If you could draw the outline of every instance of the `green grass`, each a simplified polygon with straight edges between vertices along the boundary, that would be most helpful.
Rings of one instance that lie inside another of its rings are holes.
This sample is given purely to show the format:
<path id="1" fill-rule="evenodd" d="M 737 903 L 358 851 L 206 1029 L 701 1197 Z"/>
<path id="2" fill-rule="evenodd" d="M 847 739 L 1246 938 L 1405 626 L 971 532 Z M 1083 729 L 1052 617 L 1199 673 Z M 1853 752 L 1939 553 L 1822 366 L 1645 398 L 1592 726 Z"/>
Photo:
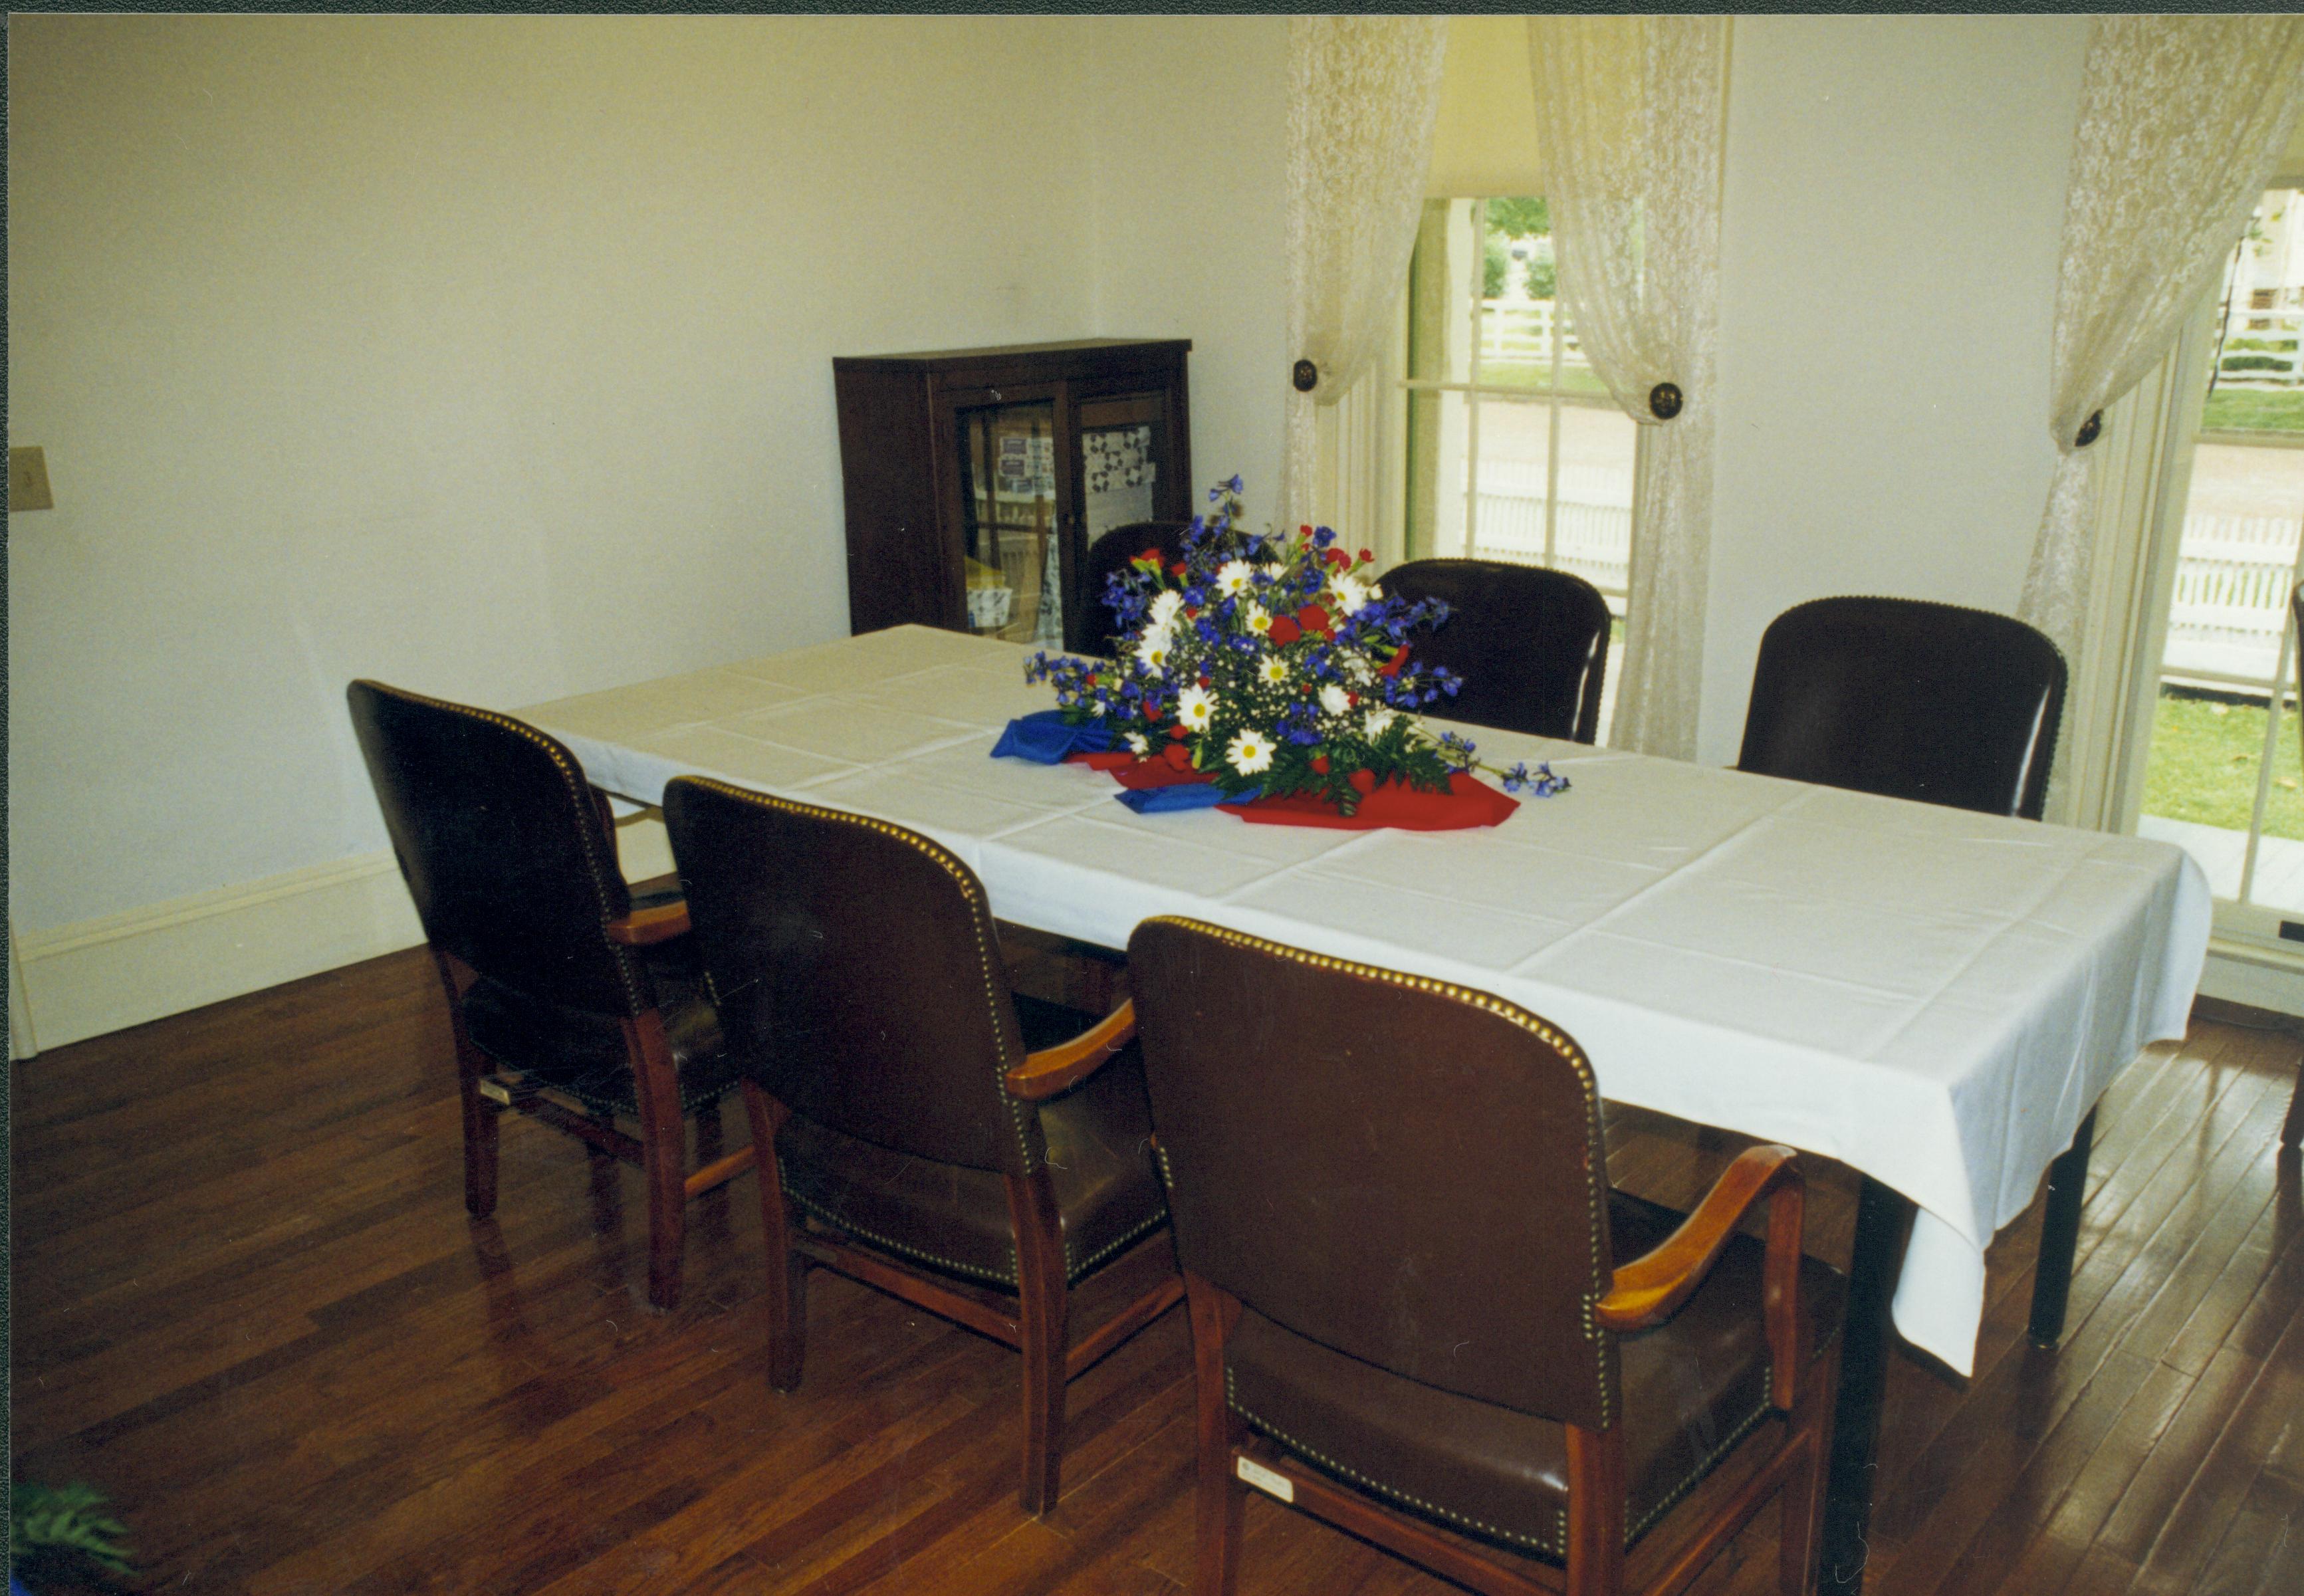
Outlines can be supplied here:
<path id="1" fill-rule="evenodd" d="M 2304 431 L 2304 390 L 2291 393 L 2239 389 L 2220 386 L 2207 397 L 2202 425 L 2205 430 L 2244 430 Z"/>
<path id="2" fill-rule="evenodd" d="M 2182 693 L 2164 687 L 2156 709 L 2143 811 L 2153 815 L 2243 832 L 2249 826 L 2267 714 L 2263 705 Z M 2304 840 L 2304 768 L 2300 768 L 2299 734 L 2292 709 L 2283 712 L 2265 828 L 2267 836 Z"/>

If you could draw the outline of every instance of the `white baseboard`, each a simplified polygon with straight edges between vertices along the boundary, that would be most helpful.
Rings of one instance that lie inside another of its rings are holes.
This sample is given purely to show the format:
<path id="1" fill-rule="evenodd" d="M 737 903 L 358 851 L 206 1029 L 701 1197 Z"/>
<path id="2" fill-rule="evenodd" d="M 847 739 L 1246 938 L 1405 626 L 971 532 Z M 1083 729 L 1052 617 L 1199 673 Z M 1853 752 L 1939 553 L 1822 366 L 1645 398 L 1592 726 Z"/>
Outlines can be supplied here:
<path id="1" fill-rule="evenodd" d="M 22 989 L 32 1032 L 45 1050 L 419 944 L 423 934 L 391 852 L 385 850 L 20 937 Z"/>
<path id="2" fill-rule="evenodd" d="M 2200 995 L 2283 1014 L 2304 1015 L 2304 948 L 2296 955 L 2234 940 L 2213 939 L 2199 989 Z"/>
<path id="3" fill-rule="evenodd" d="M 41 1049 L 58 1047 L 420 944 L 424 936 L 391 852 L 385 850 L 17 938 L 21 991 L 11 990 L 25 1011 L 11 1032 L 17 1057 L 30 1056 L 31 1037 Z M 617 822 L 622 869 L 633 880 L 667 873 L 673 868 L 667 838 L 655 811 L 644 809 Z"/>

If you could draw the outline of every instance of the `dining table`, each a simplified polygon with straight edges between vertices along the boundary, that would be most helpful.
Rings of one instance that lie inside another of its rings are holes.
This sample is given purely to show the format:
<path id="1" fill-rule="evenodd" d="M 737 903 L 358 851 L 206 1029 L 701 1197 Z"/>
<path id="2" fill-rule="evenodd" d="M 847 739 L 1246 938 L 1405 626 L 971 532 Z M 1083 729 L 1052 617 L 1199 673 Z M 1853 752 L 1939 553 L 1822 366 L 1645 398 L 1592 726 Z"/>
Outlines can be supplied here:
<path id="1" fill-rule="evenodd" d="M 690 774 L 908 826 L 948 848 L 978 875 L 999 920 L 1115 950 L 1144 918 L 1177 913 L 1332 955 L 1491 991 L 1546 1018 L 1579 1041 L 1607 1099 L 1790 1146 L 1845 1164 L 1861 1176 L 1823 1553 L 1823 1589 L 1860 1590 L 1890 1329 L 1961 1376 L 1971 1374 L 1985 1301 L 1985 1248 L 2049 1185 L 2029 1332 L 2045 1346 L 2061 1336 L 2096 1099 L 2144 1046 L 2183 1036 L 2208 941 L 2210 890 L 2190 855 L 2167 844 L 1952 809 L 1562 741 L 1458 726 L 1494 764 L 1546 761 L 1571 784 L 1485 828 L 1436 832 L 1252 824 L 1223 809 L 1137 814 L 1099 769 L 988 756 L 1009 719 L 1051 707 L 1049 689 L 1026 681 L 1027 648 L 962 632 L 904 625 L 512 710 L 567 745 L 595 787 L 635 804 L 656 805 L 672 777 Z"/>

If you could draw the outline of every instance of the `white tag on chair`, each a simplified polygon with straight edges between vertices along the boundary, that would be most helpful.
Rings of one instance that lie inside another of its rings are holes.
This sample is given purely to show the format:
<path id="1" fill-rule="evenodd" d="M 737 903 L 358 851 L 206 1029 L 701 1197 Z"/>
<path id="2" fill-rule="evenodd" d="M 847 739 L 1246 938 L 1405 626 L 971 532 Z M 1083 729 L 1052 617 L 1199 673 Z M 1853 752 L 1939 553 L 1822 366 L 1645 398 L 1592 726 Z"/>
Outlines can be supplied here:
<path id="1" fill-rule="evenodd" d="M 1243 1456 L 1236 1457 L 1236 1473 L 1241 1481 L 1262 1490 L 1283 1502 L 1293 1503 L 1293 1485 L 1287 1477 Z"/>

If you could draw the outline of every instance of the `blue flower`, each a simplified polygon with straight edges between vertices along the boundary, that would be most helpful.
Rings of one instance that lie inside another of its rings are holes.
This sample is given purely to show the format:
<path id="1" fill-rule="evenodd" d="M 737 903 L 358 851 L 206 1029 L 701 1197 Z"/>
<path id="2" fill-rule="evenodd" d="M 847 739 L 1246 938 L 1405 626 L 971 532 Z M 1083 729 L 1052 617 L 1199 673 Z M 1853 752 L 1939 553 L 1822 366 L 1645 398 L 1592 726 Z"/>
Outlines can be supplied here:
<path id="1" fill-rule="evenodd" d="M 1314 547 L 1324 549 L 1334 543 L 1336 535 L 1332 529 L 1324 526 L 1316 528 L 1313 536 Z"/>
<path id="2" fill-rule="evenodd" d="M 1523 760 L 1503 773 L 1504 789 L 1508 793 L 1529 792 L 1534 796 L 1547 797 L 1568 789 L 1571 784 L 1567 778 L 1554 774 L 1547 762 L 1540 763 L 1532 774 Z"/>

